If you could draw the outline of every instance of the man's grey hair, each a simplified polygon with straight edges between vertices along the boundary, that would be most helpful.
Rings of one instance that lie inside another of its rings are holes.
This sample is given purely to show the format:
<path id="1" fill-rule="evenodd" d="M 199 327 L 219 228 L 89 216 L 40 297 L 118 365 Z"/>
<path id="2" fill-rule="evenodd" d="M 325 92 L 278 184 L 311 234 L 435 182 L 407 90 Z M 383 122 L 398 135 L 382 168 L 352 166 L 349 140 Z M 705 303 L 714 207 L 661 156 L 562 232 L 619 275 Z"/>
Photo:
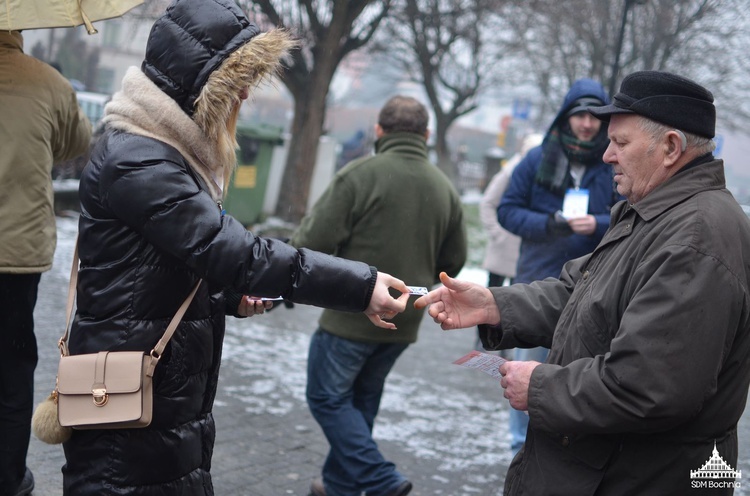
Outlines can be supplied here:
<path id="1" fill-rule="evenodd" d="M 378 119 L 378 123 L 385 133 L 404 132 L 414 133 L 422 135 L 426 133 L 429 120 L 429 115 L 425 106 L 415 99 L 410 97 L 402 96 L 394 96 L 387 102 L 381 110 Z"/>
<path id="2" fill-rule="evenodd" d="M 651 140 L 648 151 L 651 152 L 655 149 L 657 141 L 668 132 L 676 129 L 642 116 L 637 116 L 637 124 L 640 129 L 650 136 Z M 685 137 L 688 148 L 693 148 L 701 155 L 715 151 L 715 143 L 712 139 L 679 130 Z"/>

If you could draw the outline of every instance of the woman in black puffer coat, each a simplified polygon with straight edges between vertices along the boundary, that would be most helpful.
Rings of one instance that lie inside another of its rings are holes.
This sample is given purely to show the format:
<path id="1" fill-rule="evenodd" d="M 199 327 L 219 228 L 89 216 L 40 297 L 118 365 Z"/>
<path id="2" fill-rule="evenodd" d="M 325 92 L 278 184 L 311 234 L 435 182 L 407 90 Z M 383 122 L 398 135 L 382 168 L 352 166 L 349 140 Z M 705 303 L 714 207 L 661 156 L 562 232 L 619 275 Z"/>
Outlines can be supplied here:
<path id="1" fill-rule="evenodd" d="M 391 328 L 380 316 L 391 317 L 405 308 L 408 293 L 395 300 L 388 293 L 389 286 L 406 293 L 404 283 L 367 265 L 293 247 L 282 242 L 256 237 L 221 209 L 221 200 L 236 162 L 234 132 L 240 103 L 261 78 L 276 71 L 280 59 L 295 45 L 287 33 L 276 29 L 262 34 L 230 0 L 177 0 L 153 26 L 141 70 L 131 67 L 105 113 L 106 127 L 79 182 L 82 211 L 79 226 L 80 271 L 77 291 L 78 307 L 69 342 L 71 354 L 152 349 L 179 306 L 200 278 L 204 281 L 157 366 L 154 378 L 154 411 L 151 426 L 141 429 L 75 431 L 65 444 L 64 489 L 65 495 L 213 495 L 210 468 L 216 427 L 211 412 L 216 390 L 226 315 L 253 314 L 241 295 L 278 296 L 300 303 L 350 311 L 364 311 L 377 326 Z"/>

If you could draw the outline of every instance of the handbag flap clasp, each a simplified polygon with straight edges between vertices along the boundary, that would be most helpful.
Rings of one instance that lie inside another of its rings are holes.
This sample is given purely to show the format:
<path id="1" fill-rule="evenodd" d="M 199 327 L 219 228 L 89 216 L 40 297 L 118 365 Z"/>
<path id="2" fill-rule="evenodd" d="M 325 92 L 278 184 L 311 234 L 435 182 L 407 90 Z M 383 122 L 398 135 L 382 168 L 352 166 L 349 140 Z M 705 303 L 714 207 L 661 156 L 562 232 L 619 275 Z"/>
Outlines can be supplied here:
<path id="1" fill-rule="evenodd" d="M 58 389 L 61 394 L 84 394 L 94 396 L 95 403 L 105 401 L 102 396 L 111 394 L 136 392 L 141 389 L 142 381 L 143 362 L 146 355 L 142 352 L 102 352 L 82 355 L 71 355 L 61 358 L 58 370 Z"/>
<path id="2" fill-rule="evenodd" d="M 94 405 L 101 407 L 107 405 L 108 399 L 107 388 L 105 383 L 106 377 L 105 377 L 107 358 L 110 352 L 106 351 L 102 351 L 97 354 L 95 365 L 94 378 L 94 382 L 91 387 L 91 391 Z"/>

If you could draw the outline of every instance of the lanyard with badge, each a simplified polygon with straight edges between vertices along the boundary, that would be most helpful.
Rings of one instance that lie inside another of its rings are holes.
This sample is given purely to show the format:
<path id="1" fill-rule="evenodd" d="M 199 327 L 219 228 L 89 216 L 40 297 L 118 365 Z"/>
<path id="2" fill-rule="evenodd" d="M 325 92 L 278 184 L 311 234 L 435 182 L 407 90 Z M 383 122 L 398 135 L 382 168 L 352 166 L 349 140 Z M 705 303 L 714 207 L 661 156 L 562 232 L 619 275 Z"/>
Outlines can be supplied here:
<path id="1" fill-rule="evenodd" d="M 583 217 L 588 214 L 589 194 L 589 190 L 580 188 L 581 181 L 585 171 L 585 166 L 579 166 L 577 167 L 571 167 L 570 173 L 574 183 L 574 187 L 567 190 L 564 198 L 563 205 L 562 214 L 565 219 L 571 219 Z"/>

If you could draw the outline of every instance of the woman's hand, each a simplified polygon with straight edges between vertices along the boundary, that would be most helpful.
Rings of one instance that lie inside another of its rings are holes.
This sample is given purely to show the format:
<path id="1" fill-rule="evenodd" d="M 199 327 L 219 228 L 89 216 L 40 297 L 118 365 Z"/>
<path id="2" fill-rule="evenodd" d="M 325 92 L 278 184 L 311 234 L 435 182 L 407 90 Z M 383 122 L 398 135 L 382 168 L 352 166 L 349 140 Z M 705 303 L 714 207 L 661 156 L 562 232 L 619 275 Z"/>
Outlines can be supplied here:
<path id="1" fill-rule="evenodd" d="M 370 319 L 372 323 L 379 327 L 389 329 L 396 329 L 395 324 L 384 320 L 392 319 L 395 315 L 404 311 L 409 297 L 409 291 L 404 282 L 386 273 L 378 272 L 376 284 L 371 298 L 370 303 L 364 313 Z M 402 293 L 397 299 L 394 299 L 389 292 L 390 287 Z"/>
<path id="2" fill-rule="evenodd" d="M 255 315 L 262 314 L 268 309 L 273 308 L 273 302 L 269 301 L 263 301 L 259 298 L 245 295 L 241 299 L 237 314 L 243 317 L 250 317 Z"/>

